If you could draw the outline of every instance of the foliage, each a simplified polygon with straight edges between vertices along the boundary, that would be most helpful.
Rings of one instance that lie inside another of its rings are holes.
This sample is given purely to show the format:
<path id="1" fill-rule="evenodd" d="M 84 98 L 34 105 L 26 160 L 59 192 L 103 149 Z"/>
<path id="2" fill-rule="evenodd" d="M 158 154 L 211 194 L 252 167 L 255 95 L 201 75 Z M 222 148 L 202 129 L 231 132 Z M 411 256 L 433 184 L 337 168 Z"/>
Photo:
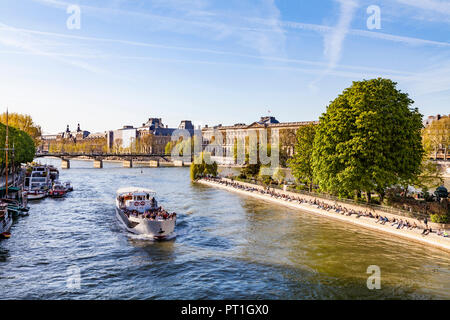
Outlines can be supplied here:
<path id="1" fill-rule="evenodd" d="M 165 154 L 171 154 L 172 152 L 172 150 L 176 143 L 175 141 L 170 141 L 166 144 L 165 149 Z"/>
<path id="2" fill-rule="evenodd" d="M 421 139 L 422 117 L 417 109 L 409 109 L 413 102 L 406 93 L 403 93 L 396 88 L 396 83 L 387 79 L 377 79 L 355 82 L 329 105 L 326 112 L 321 116 L 314 141 L 314 145 L 312 165 L 314 177 L 322 190 L 345 196 L 366 192 L 369 202 L 371 193 L 376 190 L 383 199 L 385 189 L 395 184 L 406 185 L 419 174 L 423 151 Z"/>
<path id="3" fill-rule="evenodd" d="M 13 127 L 17 129 L 21 130 L 27 133 L 36 143 L 38 138 L 41 136 L 41 127 L 35 123 L 30 115 L 14 113 L 8 113 L 8 123 L 9 127 Z M 0 116 L 0 122 L 6 125 L 6 113 L 2 113 Z"/>
<path id="4" fill-rule="evenodd" d="M 273 178 L 273 179 L 279 183 L 279 184 L 283 183 L 286 177 L 286 175 L 283 169 L 279 167 L 274 171 Z"/>
<path id="5" fill-rule="evenodd" d="M 208 175 L 217 176 L 218 167 L 216 161 L 212 162 L 210 157 L 212 156 L 208 153 L 202 152 L 200 155 L 196 156 L 190 167 L 190 176 L 192 181 L 194 181 L 204 176 Z"/>
<path id="6" fill-rule="evenodd" d="M 436 223 L 440 223 L 445 224 L 449 222 L 449 215 L 447 214 L 431 214 L 430 217 L 432 222 Z"/>
<path id="7" fill-rule="evenodd" d="M 170 141 L 166 144 L 165 151 L 166 154 L 170 154 L 174 153 L 180 156 L 186 156 L 195 155 L 195 146 L 201 146 L 201 142 L 198 137 L 194 135 L 188 139 L 184 139 L 183 137 L 180 137 L 178 141 Z"/>
<path id="8" fill-rule="evenodd" d="M 434 152 L 435 157 L 440 148 L 447 149 L 450 147 L 450 116 L 442 116 L 439 120 L 435 120 L 425 128 L 424 128 L 422 133 L 423 137 L 423 143 L 426 150 L 430 153 L 427 155 L 431 155 Z"/>
<path id="9" fill-rule="evenodd" d="M 437 198 L 440 199 L 444 199 L 448 198 L 448 190 L 443 186 L 439 186 L 434 193 Z"/>
<path id="10" fill-rule="evenodd" d="M 35 148 L 35 144 L 32 138 L 25 132 L 21 130 L 17 129 L 13 127 L 9 127 L 9 146 L 10 150 L 14 145 L 14 158 L 12 151 L 9 151 L 8 158 L 9 164 L 17 166 L 23 163 L 27 163 L 33 161 L 36 152 Z M 2 151 L 0 154 L 0 163 L 3 169 L 5 166 L 6 155 L 3 150 L 5 149 L 6 133 L 6 126 L 0 123 L 0 148 Z"/>
<path id="11" fill-rule="evenodd" d="M 288 162 L 288 164 L 291 169 L 293 175 L 298 182 L 304 183 L 309 185 L 309 191 L 313 190 L 312 189 L 314 175 L 313 174 L 312 161 L 312 157 L 314 146 L 314 141 L 316 130 L 317 125 L 313 124 L 301 126 L 297 129 L 296 137 L 295 152 L 292 158 Z"/>
<path id="12" fill-rule="evenodd" d="M 107 153 L 107 143 L 106 138 L 94 138 L 92 139 L 85 139 L 80 141 L 66 140 L 59 141 L 51 143 L 49 149 L 49 153 L 83 153 L 87 154 L 96 153 Z M 119 153 L 117 148 L 120 148 L 120 152 L 124 150 L 120 147 L 114 144 L 113 151 Z"/>

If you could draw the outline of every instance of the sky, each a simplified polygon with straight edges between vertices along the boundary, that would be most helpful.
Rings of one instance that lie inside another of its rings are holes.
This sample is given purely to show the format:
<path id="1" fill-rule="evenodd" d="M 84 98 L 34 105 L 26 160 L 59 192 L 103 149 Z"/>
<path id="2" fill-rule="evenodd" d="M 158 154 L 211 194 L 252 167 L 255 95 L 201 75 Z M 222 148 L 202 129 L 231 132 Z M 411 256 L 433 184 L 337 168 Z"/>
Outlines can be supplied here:
<path id="1" fill-rule="evenodd" d="M 73 131 L 79 122 L 82 129 L 94 132 L 117 129 L 125 125 L 141 126 L 149 117 L 162 118 L 164 124 L 177 128 L 181 120 L 192 120 L 195 126 L 242 123 L 251 123 L 266 115 L 275 116 L 280 122 L 317 120 L 330 102 L 355 81 L 380 77 L 390 78 L 398 83 L 398 88 L 409 94 L 423 115 L 448 114 L 450 109 L 450 0 L 227 0 L 0 0 L 0 109 L 30 114 L 46 133 L 63 132 L 68 124 Z"/>

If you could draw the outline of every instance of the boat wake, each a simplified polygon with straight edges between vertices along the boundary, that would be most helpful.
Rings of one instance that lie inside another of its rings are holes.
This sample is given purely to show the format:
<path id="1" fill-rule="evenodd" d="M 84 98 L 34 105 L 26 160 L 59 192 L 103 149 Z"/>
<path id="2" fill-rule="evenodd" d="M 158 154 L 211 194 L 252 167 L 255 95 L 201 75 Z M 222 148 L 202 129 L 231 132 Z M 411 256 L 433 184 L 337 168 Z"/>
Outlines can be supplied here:
<path id="1" fill-rule="evenodd" d="M 174 233 L 167 237 L 163 239 L 155 239 L 154 236 L 142 234 L 135 234 L 128 232 L 127 235 L 129 238 L 134 240 L 149 241 L 157 242 L 164 241 L 168 241 L 172 240 L 176 238 L 176 233 Z"/>

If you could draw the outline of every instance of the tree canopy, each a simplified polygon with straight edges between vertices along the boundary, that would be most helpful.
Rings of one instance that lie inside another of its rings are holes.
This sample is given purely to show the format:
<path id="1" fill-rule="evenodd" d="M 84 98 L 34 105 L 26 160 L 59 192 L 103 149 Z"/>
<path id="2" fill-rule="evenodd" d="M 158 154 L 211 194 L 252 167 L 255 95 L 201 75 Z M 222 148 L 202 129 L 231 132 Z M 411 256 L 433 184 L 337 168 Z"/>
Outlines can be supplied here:
<path id="1" fill-rule="evenodd" d="M 316 132 L 317 124 L 307 124 L 299 127 L 297 131 L 296 136 L 295 151 L 293 156 L 288 162 L 290 168 L 293 176 L 295 177 L 298 182 L 305 183 L 309 186 L 309 190 L 311 191 L 314 177 L 313 174 L 312 161 L 312 157 L 314 145 L 314 140 Z"/>
<path id="2" fill-rule="evenodd" d="M 206 175 L 217 176 L 218 166 L 216 162 L 211 161 L 211 154 L 209 153 L 203 152 L 196 156 L 190 167 L 190 175 L 192 182 Z"/>
<path id="3" fill-rule="evenodd" d="M 12 113 L 8 113 L 8 126 L 16 128 L 25 132 L 36 142 L 41 135 L 41 128 L 39 125 L 35 124 L 31 116 L 26 114 Z M 0 116 L 0 122 L 6 125 L 6 113 L 2 113 Z"/>
<path id="4" fill-rule="evenodd" d="M 35 144 L 32 138 L 25 132 L 17 129 L 13 127 L 9 127 L 9 147 L 11 150 L 14 146 L 14 158 L 12 151 L 9 151 L 9 164 L 18 166 L 22 163 L 32 162 L 34 158 L 35 154 Z M 5 155 L 4 148 L 5 150 L 6 130 L 6 126 L 0 123 L 0 165 L 5 168 Z"/>
<path id="5" fill-rule="evenodd" d="M 398 184 L 405 185 L 419 174 L 423 151 L 421 138 L 422 116 L 417 109 L 410 108 L 413 103 L 409 96 L 396 88 L 396 83 L 388 79 L 380 78 L 355 82 L 340 95 L 327 107 L 327 111 L 321 116 L 315 137 L 312 158 L 313 173 L 322 190 L 345 196 L 350 196 L 356 193 L 366 192 L 370 201 L 370 192 L 377 191 L 382 197 L 386 188 Z"/>

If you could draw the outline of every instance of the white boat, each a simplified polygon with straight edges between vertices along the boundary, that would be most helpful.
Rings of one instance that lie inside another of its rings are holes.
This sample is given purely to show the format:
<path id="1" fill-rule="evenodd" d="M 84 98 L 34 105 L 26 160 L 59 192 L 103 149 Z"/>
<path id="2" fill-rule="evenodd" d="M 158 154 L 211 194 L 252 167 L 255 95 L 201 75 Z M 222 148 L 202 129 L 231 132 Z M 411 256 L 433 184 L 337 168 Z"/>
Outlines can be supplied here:
<path id="1" fill-rule="evenodd" d="M 128 188 L 122 188 L 117 191 L 116 204 L 116 214 L 118 218 L 124 225 L 128 231 L 135 234 L 144 235 L 158 239 L 165 239 L 173 235 L 176 222 L 176 214 L 167 212 L 159 206 L 155 197 L 156 193 L 152 190 L 141 188 L 130 187 Z"/>
<path id="2" fill-rule="evenodd" d="M 13 219 L 11 213 L 9 212 L 7 203 L 0 203 L 0 238 L 9 238 L 10 236 L 10 229 L 13 222 Z"/>
<path id="3" fill-rule="evenodd" d="M 66 192 L 70 192 L 73 191 L 73 188 L 70 181 L 67 181 L 63 184 L 66 191 Z"/>
<path id="4" fill-rule="evenodd" d="M 32 172 L 25 179 L 25 190 L 28 196 L 28 200 L 36 200 L 45 198 L 48 194 L 48 192 L 52 185 L 49 168 L 46 166 L 37 166 L 32 168 Z"/>

